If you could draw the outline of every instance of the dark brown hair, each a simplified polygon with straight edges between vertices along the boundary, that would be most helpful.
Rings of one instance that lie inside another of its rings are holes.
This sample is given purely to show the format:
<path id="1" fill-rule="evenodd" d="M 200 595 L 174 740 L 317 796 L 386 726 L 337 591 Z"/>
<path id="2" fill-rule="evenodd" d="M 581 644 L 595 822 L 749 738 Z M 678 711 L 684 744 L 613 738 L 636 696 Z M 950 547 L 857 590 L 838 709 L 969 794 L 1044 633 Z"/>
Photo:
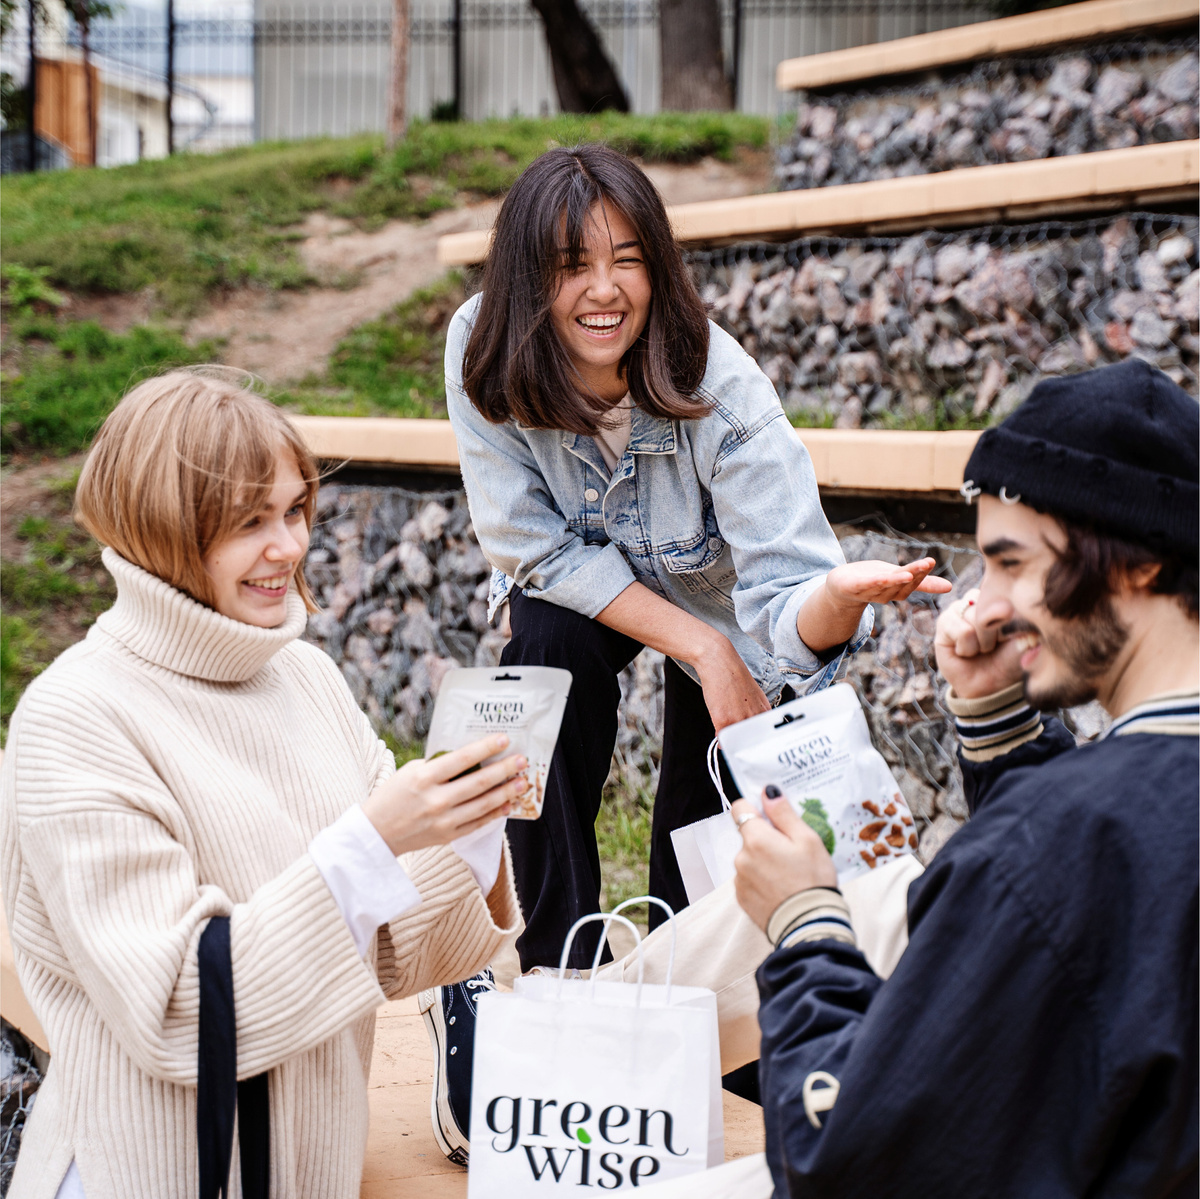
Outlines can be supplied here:
<path id="1" fill-rule="evenodd" d="M 1160 568 L 1150 587 L 1152 593 L 1173 596 L 1191 617 L 1196 618 L 1200 609 L 1198 570 L 1196 559 L 1135 544 L 1085 525 L 1059 520 L 1067 538 L 1065 546 L 1056 552 L 1057 560 L 1047 575 L 1044 598 L 1047 609 L 1059 619 L 1086 619 L 1110 606 L 1108 602 L 1129 572 L 1156 563 Z"/>
<path id="2" fill-rule="evenodd" d="M 549 313 L 565 271 L 575 268 L 584 256 L 584 230 L 595 203 L 618 212 L 637 230 L 651 286 L 651 301 L 646 327 L 620 364 L 633 402 L 647 413 L 661 418 L 698 419 L 711 408 L 694 397 L 707 365 L 709 331 L 705 310 L 673 236 L 660 196 L 644 173 L 621 154 L 600 144 L 548 150 L 522 173 L 503 203 L 483 273 L 483 297 L 464 355 L 464 389 L 482 415 L 496 424 L 513 418 L 524 426 L 595 435 L 608 405 L 586 389 L 554 331 Z"/>

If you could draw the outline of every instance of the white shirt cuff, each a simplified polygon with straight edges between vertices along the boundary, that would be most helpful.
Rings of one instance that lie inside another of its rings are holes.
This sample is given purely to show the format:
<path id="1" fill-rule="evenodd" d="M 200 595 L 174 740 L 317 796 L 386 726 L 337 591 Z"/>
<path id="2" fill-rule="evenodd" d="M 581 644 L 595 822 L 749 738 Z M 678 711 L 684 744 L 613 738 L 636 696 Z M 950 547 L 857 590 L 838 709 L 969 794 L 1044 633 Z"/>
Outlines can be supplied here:
<path id="1" fill-rule="evenodd" d="M 506 818 L 499 818 L 472 833 L 451 842 L 451 847 L 469 867 L 485 898 L 489 895 L 497 879 L 501 863 L 503 842 Z"/>
<path id="2" fill-rule="evenodd" d="M 380 926 L 422 903 L 420 893 L 360 806 L 356 805 L 314 837 L 308 851 L 328 887 L 351 933 L 360 955 L 366 956 Z"/>

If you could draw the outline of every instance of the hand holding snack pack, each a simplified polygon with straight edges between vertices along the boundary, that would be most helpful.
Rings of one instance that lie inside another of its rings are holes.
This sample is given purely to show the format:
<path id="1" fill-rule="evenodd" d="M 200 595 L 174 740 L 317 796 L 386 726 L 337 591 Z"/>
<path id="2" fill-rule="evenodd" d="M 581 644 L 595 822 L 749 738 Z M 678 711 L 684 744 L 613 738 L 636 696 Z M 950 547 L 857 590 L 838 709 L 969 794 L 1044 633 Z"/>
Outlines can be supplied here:
<path id="1" fill-rule="evenodd" d="M 896 857 L 914 853 L 918 843 L 913 817 L 885 760 L 873 746 L 860 702 L 851 685 L 837 684 L 721 730 L 717 738 L 729 769 L 742 795 L 761 810 L 761 794 L 768 783 L 778 786 L 804 821 L 820 835 L 840 877 L 852 877 Z"/>
<path id="2" fill-rule="evenodd" d="M 510 741 L 500 757 L 519 753 L 526 757 L 528 787 L 513 803 L 509 819 L 536 819 L 541 815 L 547 778 L 572 678 L 570 671 L 549 667 L 460 668 L 448 672 L 439 691 L 426 744 L 427 760 L 452 751 L 491 733 L 505 733 Z"/>

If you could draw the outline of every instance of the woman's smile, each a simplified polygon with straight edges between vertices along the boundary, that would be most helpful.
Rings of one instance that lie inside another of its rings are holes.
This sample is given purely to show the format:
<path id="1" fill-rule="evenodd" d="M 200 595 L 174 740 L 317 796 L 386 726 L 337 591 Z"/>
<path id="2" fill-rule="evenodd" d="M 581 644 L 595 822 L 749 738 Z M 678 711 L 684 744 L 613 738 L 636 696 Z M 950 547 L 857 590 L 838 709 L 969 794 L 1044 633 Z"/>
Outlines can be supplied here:
<path id="1" fill-rule="evenodd" d="M 627 315 L 623 312 L 584 313 L 576 317 L 576 323 L 582 327 L 590 336 L 603 339 L 615 337 L 625 321 Z"/>
<path id="2" fill-rule="evenodd" d="M 276 598 L 285 593 L 292 571 L 288 570 L 287 572 L 266 577 L 243 580 L 241 585 L 253 593 L 271 598 Z"/>

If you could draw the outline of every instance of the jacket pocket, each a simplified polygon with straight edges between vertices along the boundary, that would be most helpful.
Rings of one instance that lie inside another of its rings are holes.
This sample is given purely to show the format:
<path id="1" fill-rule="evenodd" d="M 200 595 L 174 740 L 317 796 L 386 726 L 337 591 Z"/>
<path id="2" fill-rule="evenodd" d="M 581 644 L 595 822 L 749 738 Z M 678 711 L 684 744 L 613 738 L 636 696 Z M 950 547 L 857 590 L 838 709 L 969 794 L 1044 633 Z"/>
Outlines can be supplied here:
<path id="1" fill-rule="evenodd" d="M 707 493 L 702 493 L 701 518 L 698 529 L 694 525 L 678 538 L 660 540 L 654 549 L 661 556 L 668 571 L 673 574 L 685 574 L 709 570 L 717 564 L 725 550 L 726 545 L 717 524 L 715 513 Z"/>

